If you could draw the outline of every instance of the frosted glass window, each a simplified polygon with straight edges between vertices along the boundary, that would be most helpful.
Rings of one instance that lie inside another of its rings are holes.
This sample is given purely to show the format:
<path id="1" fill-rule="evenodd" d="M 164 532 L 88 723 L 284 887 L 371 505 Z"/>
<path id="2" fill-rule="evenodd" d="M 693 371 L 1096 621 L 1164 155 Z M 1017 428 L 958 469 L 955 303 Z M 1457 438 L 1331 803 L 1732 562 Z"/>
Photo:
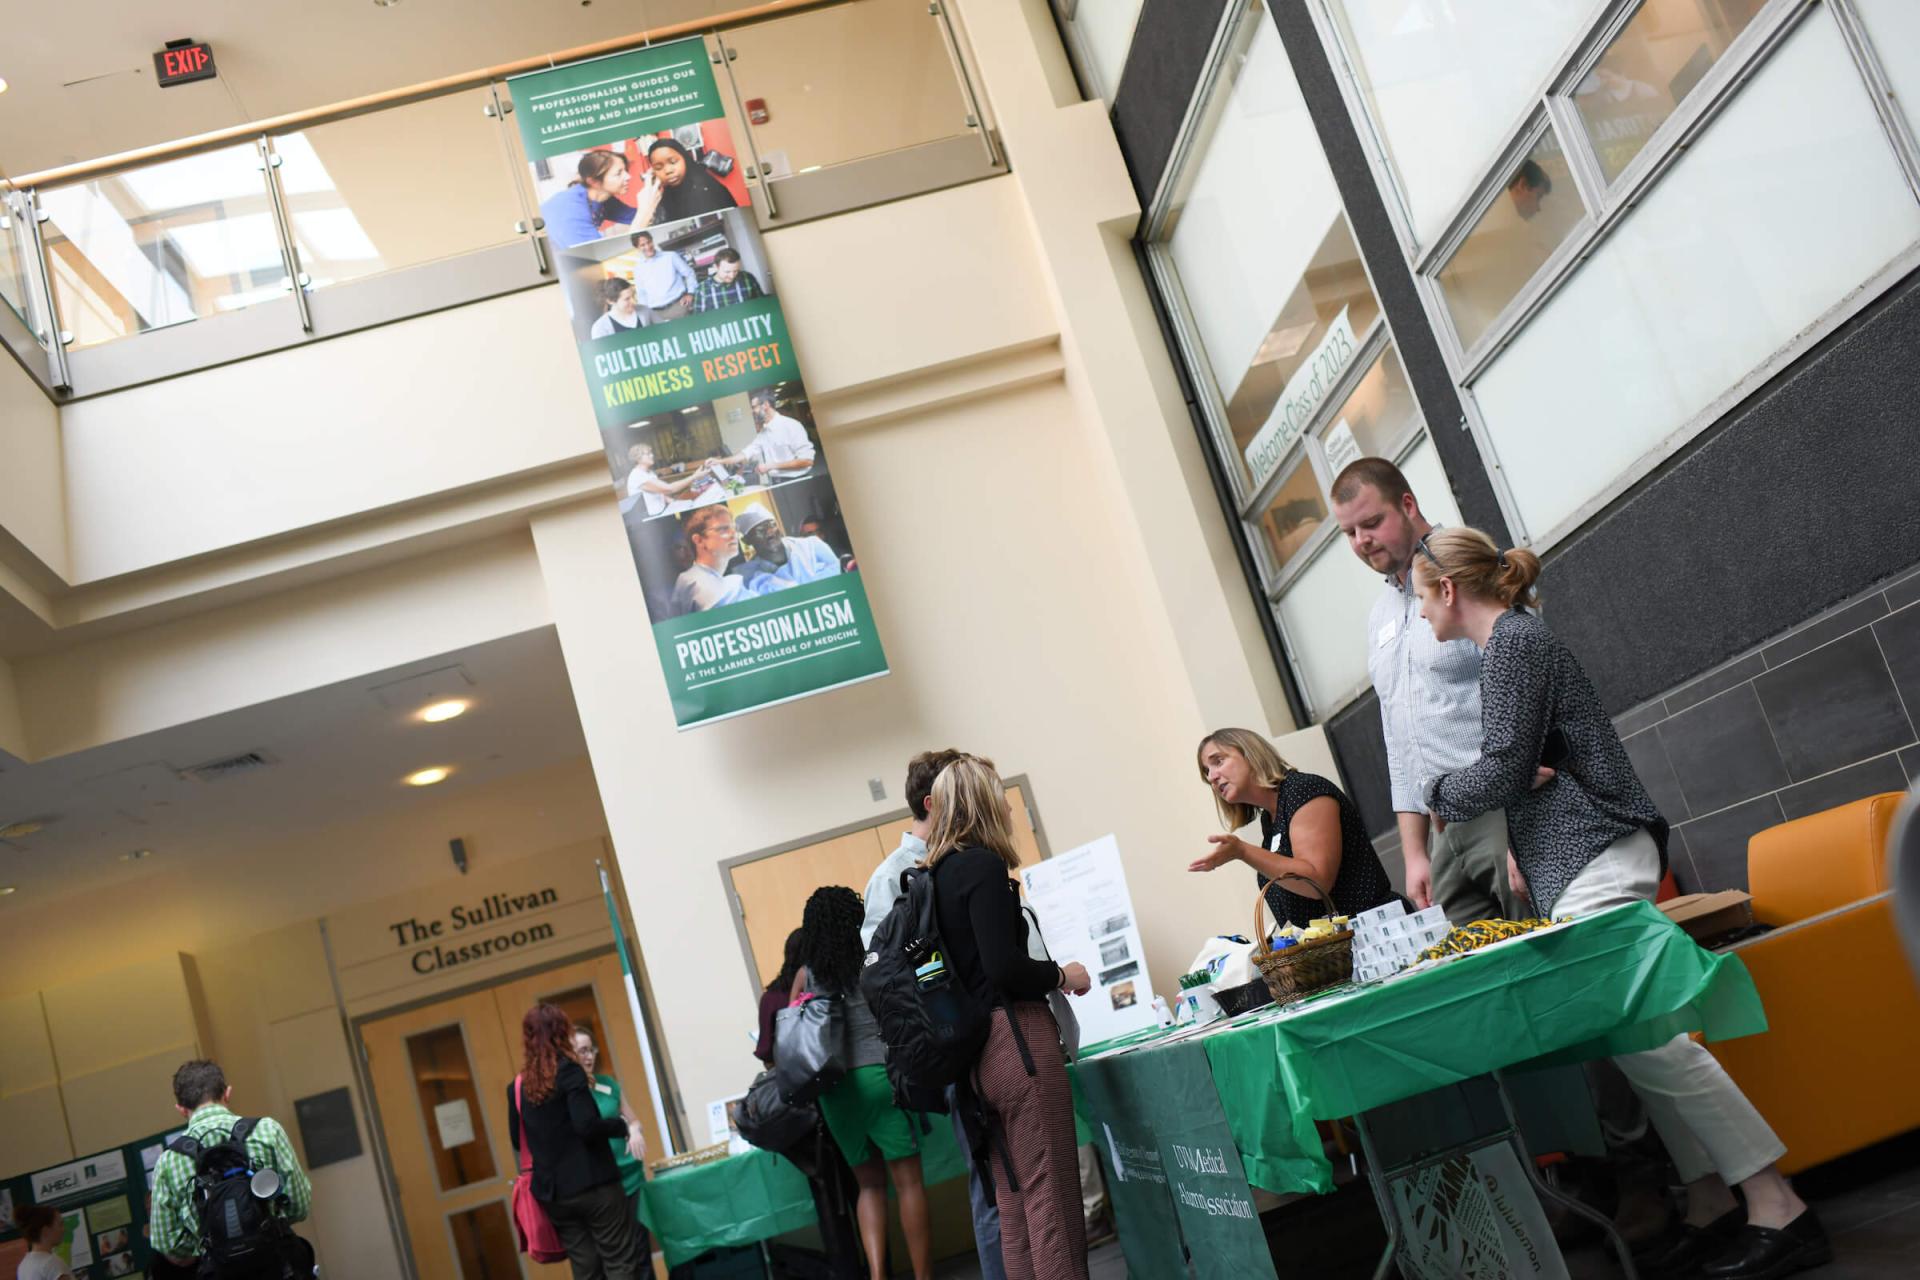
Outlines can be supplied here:
<path id="1" fill-rule="evenodd" d="M 1422 513 L 1430 523 L 1458 526 L 1463 522 L 1437 453 L 1430 440 L 1423 439 L 1417 448 L 1398 464 L 1420 504 Z"/>
<path id="2" fill-rule="evenodd" d="M 1381 579 L 1356 558 L 1343 539 L 1336 538 L 1321 547 L 1277 604 L 1289 652 L 1294 660 L 1313 717 L 1320 720 L 1368 683 L 1366 625 L 1371 606 L 1382 588 Z"/>
<path id="3" fill-rule="evenodd" d="M 1856 0 L 1856 6 L 1893 91 L 1894 96 L 1916 136 L 1920 136 L 1920 4 L 1912 0 Z"/>
<path id="4" fill-rule="evenodd" d="M 1602 169 L 1609 181 L 1619 176 L 1660 126 L 1748 25 L 1768 0 L 1646 0 L 1575 90 L 1573 102 L 1586 125 Z"/>
<path id="5" fill-rule="evenodd" d="M 1143 0 L 1077 0 L 1071 24 L 1078 34 L 1095 82 L 1091 87 L 1098 96 L 1111 103 L 1118 88 Z"/>
<path id="6" fill-rule="evenodd" d="M 1501 190 L 1437 277 L 1462 347 L 1470 350 L 1494 320 L 1583 221 L 1585 210 L 1557 138 L 1551 128 L 1506 177 Z"/>
<path id="7" fill-rule="evenodd" d="M 1368 684 L 1366 626 L 1370 610 L 1382 587 L 1382 579 L 1352 553 L 1344 539 L 1336 537 L 1317 553 L 1292 582 L 1276 606 L 1290 652 L 1300 673 L 1302 688 L 1314 717 L 1321 720 Z M 1425 438 L 1399 463 L 1429 520 L 1457 525 L 1459 517 L 1432 444 Z"/>
<path id="8" fill-rule="evenodd" d="M 1503 138 L 1529 110 L 1562 56 L 1588 27 L 1600 6 L 1589 0 L 1335 0 L 1369 111 L 1397 175 L 1419 243 L 1431 242 L 1491 165 Z"/>
<path id="9" fill-rule="evenodd" d="M 1318 478 L 1303 453 L 1296 462 L 1290 475 L 1283 480 L 1259 522 L 1277 570 L 1283 568 L 1304 549 L 1328 513 Z"/>
<path id="10" fill-rule="evenodd" d="M 1920 214 L 1830 13 L 1816 8 L 1627 219 L 1520 333 L 1474 388 L 1525 526 L 1535 538 L 1549 535 L 1718 397 L 1920 238 Z"/>
<path id="11" fill-rule="evenodd" d="M 1341 207 L 1315 132 L 1273 23 L 1262 14 L 1245 60 L 1224 101 L 1188 187 L 1169 224 L 1166 243 L 1207 359 L 1226 399 L 1231 397 L 1322 247 Z"/>

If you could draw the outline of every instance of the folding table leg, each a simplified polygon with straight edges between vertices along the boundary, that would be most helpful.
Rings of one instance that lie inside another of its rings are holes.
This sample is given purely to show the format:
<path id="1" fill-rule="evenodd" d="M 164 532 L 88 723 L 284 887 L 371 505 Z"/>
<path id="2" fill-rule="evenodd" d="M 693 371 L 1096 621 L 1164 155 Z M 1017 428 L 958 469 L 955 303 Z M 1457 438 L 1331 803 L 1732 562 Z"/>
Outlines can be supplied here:
<path id="1" fill-rule="evenodd" d="M 1601 1229 L 1618 1255 L 1625 1280 L 1638 1280 L 1638 1273 L 1629 1247 L 1611 1219 L 1569 1194 L 1553 1186 L 1543 1178 L 1526 1146 L 1514 1105 L 1508 1090 L 1504 1071 L 1497 1070 L 1491 1073 L 1499 1099 L 1507 1116 L 1511 1132 L 1509 1139 L 1516 1151 L 1526 1175 L 1538 1194 L 1591 1221 Z"/>
<path id="2" fill-rule="evenodd" d="M 1364 1114 L 1357 1114 L 1354 1119 L 1367 1167 L 1367 1177 L 1387 1234 L 1386 1245 L 1373 1273 L 1373 1280 L 1387 1280 L 1393 1273 L 1400 1248 L 1400 1230 L 1397 1212 L 1393 1209 L 1388 1182 L 1389 1173 L 1379 1161 Z"/>

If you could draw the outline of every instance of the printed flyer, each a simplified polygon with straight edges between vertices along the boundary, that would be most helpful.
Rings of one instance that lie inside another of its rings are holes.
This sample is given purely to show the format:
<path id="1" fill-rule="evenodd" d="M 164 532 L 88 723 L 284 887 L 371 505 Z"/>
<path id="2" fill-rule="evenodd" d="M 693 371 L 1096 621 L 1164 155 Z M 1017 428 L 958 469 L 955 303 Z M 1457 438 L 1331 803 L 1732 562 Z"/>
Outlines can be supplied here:
<path id="1" fill-rule="evenodd" d="M 885 674 L 887 664 L 747 190 L 704 42 L 697 37 L 516 77 L 509 83 L 536 193 L 679 728 L 688 728 Z"/>

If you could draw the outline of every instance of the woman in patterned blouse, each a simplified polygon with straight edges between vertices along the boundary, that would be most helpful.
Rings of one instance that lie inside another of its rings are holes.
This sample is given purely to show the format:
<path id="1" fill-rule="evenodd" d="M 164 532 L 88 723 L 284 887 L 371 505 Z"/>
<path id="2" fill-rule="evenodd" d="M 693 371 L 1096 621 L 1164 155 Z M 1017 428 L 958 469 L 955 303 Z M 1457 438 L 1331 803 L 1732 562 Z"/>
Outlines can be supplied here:
<path id="1" fill-rule="evenodd" d="M 1578 916 L 1653 896 L 1665 868 L 1667 826 L 1648 797 L 1596 693 L 1577 660 L 1531 607 L 1541 562 L 1527 550 L 1500 551 L 1486 534 L 1473 529 L 1443 529 L 1418 542 L 1413 575 L 1422 614 L 1440 642 L 1467 637 L 1482 649 L 1483 754 L 1465 769 L 1426 780 L 1423 789 L 1436 825 L 1505 807 L 1514 861 L 1542 914 Z M 1769 1280 L 1827 1261 L 1832 1253 L 1822 1226 L 1776 1167 L 1786 1148 L 1713 1057 L 1683 1033 L 1659 1049 L 1615 1059 L 1638 1093 L 1688 1189 L 1688 1213 L 1679 1233 L 1642 1262 L 1649 1275 L 1701 1275 L 1726 1280 Z M 1745 1194 L 1744 1214 L 1728 1189 L 1735 1184 Z"/>

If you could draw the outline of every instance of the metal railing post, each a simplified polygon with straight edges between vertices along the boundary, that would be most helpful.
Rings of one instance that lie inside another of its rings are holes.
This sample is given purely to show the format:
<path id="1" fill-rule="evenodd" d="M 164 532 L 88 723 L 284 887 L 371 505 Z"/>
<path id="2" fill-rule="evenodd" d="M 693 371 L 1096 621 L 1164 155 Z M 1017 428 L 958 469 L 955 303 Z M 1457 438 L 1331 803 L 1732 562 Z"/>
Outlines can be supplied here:
<path id="1" fill-rule="evenodd" d="M 999 166 L 1002 161 L 962 54 L 957 33 L 952 24 L 945 0 L 929 0 L 928 13 L 938 22 L 943 41 L 966 100 L 968 114 L 965 119 L 966 127 L 978 129 L 985 148 L 989 166 Z"/>
<path id="2" fill-rule="evenodd" d="M 45 321 L 38 328 L 38 334 L 48 353 L 53 390 L 68 392 L 72 390 L 71 370 L 65 349 L 73 336 L 61 329 L 42 226 L 51 216 L 39 206 L 36 189 L 29 189 L 20 196 L 28 250 L 24 264 L 29 276 L 28 286 L 34 308 Z"/>
<path id="3" fill-rule="evenodd" d="M 510 93 L 503 99 L 497 81 L 488 84 L 489 102 L 483 106 L 483 114 L 502 125 L 500 136 L 503 153 L 522 216 L 514 225 L 516 233 L 530 237 L 538 273 L 544 276 L 551 274 L 552 269 L 546 241 L 541 234 L 545 227 L 526 185 L 528 177 L 527 166 L 521 163 L 514 153 L 510 133 L 505 128 L 506 118 L 514 109 Z"/>
<path id="4" fill-rule="evenodd" d="M 710 51 L 710 60 L 724 70 L 740 120 L 754 170 L 766 203 L 769 221 L 778 218 L 777 202 L 772 189 L 770 176 L 760 158 L 747 113 L 732 68 L 736 51 L 728 47 L 724 32 L 717 35 L 718 51 Z"/>
<path id="5" fill-rule="evenodd" d="M 269 204 L 302 330 L 311 335 L 314 326 L 306 290 L 310 280 L 302 270 L 292 225 L 278 171 L 283 160 L 273 148 L 271 135 L 261 134 L 256 141 L 262 171 L 265 176 Z"/>

